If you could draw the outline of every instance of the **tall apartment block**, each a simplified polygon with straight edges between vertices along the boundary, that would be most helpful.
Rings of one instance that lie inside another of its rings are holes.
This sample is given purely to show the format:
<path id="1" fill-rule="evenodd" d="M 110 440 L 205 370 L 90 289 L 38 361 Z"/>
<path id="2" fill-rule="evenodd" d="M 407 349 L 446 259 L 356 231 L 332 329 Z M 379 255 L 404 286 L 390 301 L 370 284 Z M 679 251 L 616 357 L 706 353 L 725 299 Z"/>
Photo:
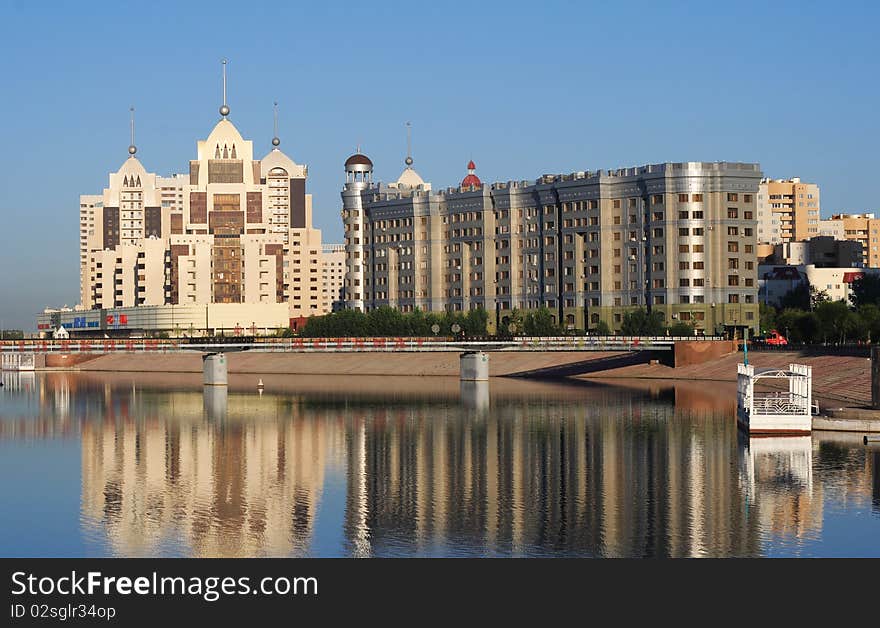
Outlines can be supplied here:
<path id="1" fill-rule="evenodd" d="M 776 244 L 792 241 L 801 241 L 820 235 L 820 194 L 819 185 L 803 182 L 798 178 L 786 179 L 761 179 L 758 194 L 757 216 L 758 222 L 758 243 Z"/>
<path id="2" fill-rule="evenodd" d="M 312 198 L 306 192 L 307 166 L 297 163 L 280 150 L 278 137 L 273 138 L 271 150 L 261 158 L 255 158 L 253 142 L 244 139 L 228 117 L 229 109 L 224 102 L 220 119 L 206 139 L 197 143 L 197 157 L 189 162 L 189 174 L 164 178 L 148 172 L 137 157 L 133 139 L 128 158 L 118 172 L 110 174 L 109 186 L 99 195 L 85 195 L 80 198 L 80 237 L 81 303 L 83 309 L 105 309 L 142 306 L 222 304 L 288 304 L 291 319 L 326 313 L 332 308 L 339 273 L 326 273 L 321 233 L 312 225 Z M 337 282 L 336 287 L 325 284 L 331 278 Z"/>
<path id="3" fill-rule="evenodd" d="M 553 311 L 557 321 L 570 328 L 594 328 L 602 321 L 619 330 L 626 311 L 640 307 L 662 311 L 668 321 L 689 321 L 708 333 L 758 324 L 756 249 L 757 238 L 756 197 L 763 177 L 758 163 L 666 163 L 614 170 L 542 176 L 535 181 L 514 181 L 483 184 L 476 175 L 473 162 L 459 187 L 435 191 L 413 170 L 411 157 L 396 183 L 374 183 L 372 160 L 358 152 L 345 162 L 346 181 L 342 191 L 346 262 L 345 307 L 367 310 L 386 305 L 405 311 L 466 311 L 481 306 L 490 312 L 490 324 L 504 324 L 514 308 L 527 311 L 544 305 Z"/>

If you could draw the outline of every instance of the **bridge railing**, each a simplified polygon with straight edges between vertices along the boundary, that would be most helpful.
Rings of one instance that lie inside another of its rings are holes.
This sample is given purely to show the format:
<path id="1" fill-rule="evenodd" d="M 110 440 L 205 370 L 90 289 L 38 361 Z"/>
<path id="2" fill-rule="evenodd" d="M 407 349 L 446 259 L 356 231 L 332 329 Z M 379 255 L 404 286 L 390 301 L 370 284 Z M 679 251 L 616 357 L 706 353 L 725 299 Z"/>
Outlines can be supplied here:
<path id="1" fill-rule="evenodd" d="M 561 336 L 557 337 L 523 337 L 508 339 L 464 339 L 409 337 L 310 338 L 241 339 L 229 338 L 222 342 L 215 338 L 208 342 L 199 342 L 195 339 L 122 339 L 29 340 L 7 341 L 2 343 L 2 352 L 69 353 L 152 353 L 222 351 L 295 352 L 374 351 L 449 351 L 474 350 L 497 351 L 587 350 L 591 351 L 654 350 L 668 350 L 678 341 L 694 341 L 695 337 Z M 713 337 L 698 337 L 702 341 L 718 340 Z"/>

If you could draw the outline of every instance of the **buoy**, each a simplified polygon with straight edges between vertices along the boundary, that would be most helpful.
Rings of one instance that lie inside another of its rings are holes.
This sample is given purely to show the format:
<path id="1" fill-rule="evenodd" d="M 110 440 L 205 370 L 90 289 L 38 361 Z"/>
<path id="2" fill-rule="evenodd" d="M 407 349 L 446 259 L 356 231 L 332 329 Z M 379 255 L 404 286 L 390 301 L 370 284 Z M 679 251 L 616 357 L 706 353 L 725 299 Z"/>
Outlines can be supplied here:
<path id="1" fill-rule="evenodd" d="M 260 389 L 264 388 L 264 385 L 262 379 L 259 379 L 258 384 L 258 388 Z"/>

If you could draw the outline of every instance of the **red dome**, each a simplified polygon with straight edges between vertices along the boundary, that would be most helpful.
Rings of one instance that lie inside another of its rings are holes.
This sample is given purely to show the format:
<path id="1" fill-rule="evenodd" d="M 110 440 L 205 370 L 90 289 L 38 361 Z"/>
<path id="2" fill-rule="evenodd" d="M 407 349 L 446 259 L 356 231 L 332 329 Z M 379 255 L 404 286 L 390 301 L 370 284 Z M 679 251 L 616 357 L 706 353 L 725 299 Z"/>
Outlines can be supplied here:
<path id="1" fill-rule="evenodd" d="M 470 188 L 472 187 L 477 188 L 481 188 L 482 186 L 481 180 L 474 174 L 469 174 L 461 181 L 461 188 Z"/>
<path id="2" fill-rule="evenodd" d="M 474 162 L 471 159 L 467 165 L 469 173 L 462 181 L 460 187 L 465 189 L 476 188 L 482 188 L 482 181 L 475 175 L 474 171 L 476 167 Z"/>

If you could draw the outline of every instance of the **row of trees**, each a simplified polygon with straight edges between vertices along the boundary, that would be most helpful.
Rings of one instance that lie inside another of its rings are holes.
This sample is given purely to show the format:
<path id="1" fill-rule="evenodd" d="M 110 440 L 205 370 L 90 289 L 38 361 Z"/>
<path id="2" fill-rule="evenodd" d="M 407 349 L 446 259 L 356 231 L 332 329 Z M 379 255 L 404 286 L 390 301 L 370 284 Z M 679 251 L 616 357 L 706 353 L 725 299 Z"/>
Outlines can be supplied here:
<path id="1" fill-rule="evenodd" d="M 852 283 L 851 305 L 843 301 L 831 301 L 826 292 L 817 290 L 805 284 L 794 289 L 784 296 L 779 308 L 761 304 L 761 329 L 767 331 L 774 329 L 785 335 L 791 343 L 829 343 L 870 342 L 880 340 L 880 276 L 865 275 Z"/>
<path id="2" fill-rule="evenodd" d="M 458 334 L 469 336 L 481 336 L 487 333 L 488 314 L 481 308 L 463 313 L 439 313 L 427 312 L 417 309 L 410 313 L 403 313 L 391 307 L 384 306 L 365 313 L 357 310 L 344 310 L 318 317 L 310 317 L 300 332 L 304 337 L 408 337 L 453 336 L 457 334 L 453 329 L 457 324 Z"/>
<path id="3" fill-rule="evenodd" d="M 417 309 L 410 313 L 403 313 L 391 307 L 383 306 L 366 313 L 355 310 L 344 310 L 318 317 L 310 317 L 299 333 L 306 337 L 428 337 L 435 336 L 446 337 L 460 335 L 470 337 L 487 335 L 489 315 L 482 307 L 463 313 L 439 313 L 427 312 Z M 500 321 L 500 335 L 553 336 L 562 335 L 566 332 L 555 320 L 553 311 L 545 307 L 530 311 L 513 310 Z M 624 314 L 621 333 L 625 335 L 661 335 L 694 336 L 694 326 L 679 322 L 670 327 L 666 326 L 662 313 L 655 311 L 649 312 L 644 309 L 637 309 Z M 605 321 L 601 321 L 592 332 L 598 335 L 611 335 L 611 330 Z M 289 330 L 283 335 L 292 335 Z"/>

